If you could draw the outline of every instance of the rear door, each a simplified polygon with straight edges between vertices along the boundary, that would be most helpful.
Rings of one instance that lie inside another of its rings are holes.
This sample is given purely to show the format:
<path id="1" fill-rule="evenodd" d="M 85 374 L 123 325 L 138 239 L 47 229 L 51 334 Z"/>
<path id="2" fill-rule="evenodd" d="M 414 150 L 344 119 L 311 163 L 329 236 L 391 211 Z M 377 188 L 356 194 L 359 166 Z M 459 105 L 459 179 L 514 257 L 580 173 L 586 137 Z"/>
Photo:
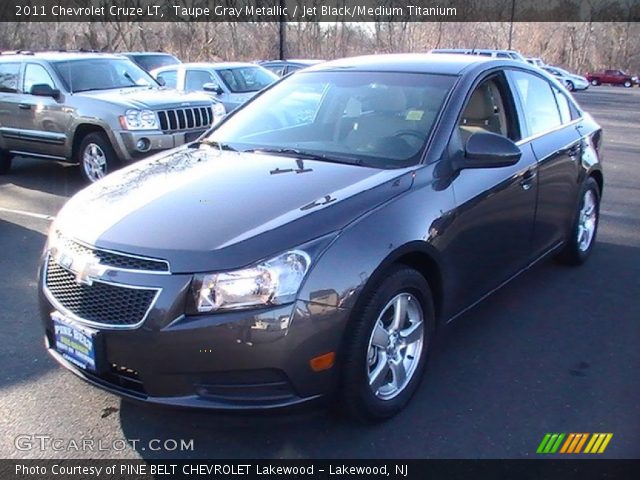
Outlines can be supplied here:
<path id="1" fill-rule="evenodd" d="M 53 89 L 59 89 L 51 74 L 43 65 L 35 63 L 25 63 L 18 98 L 17 116 L 15 120 L 17 126 L 20 130 L 20 143 L 17 149 L 23 151 L 43 156 L 63 158 L 65 154 L 65 146 L 68 141 L 66 133 L 67 128 L 71 121 L 71 112 L 66 109 L 60 98 L 54 98 L 46 96 L 35 96 L 30 93 L 33 85 L 44 84 L 48 85 Z"/>
<path id="2" fill-rule="evenodd" d="M 17 123 L 19 98 L 19 80 L 20 76 L 21 62 L 0 62 L 0 147 L 4 150 L 16 150 L 20 143 L 20 130 Z"/>
<path id="3" fill-rule="evenodd" d="M 524 140 L 531 145 L 537 160 L 538 168 L 538 181 L 537 208 L 533 239 L 533 255 L 538 256 L 555 247 L 565 240 L 573 223 L 578 195 L 580 173 L 581 139 L 576 126 L 578 119 L 576 111 L 572 109 L 566 93 L 543 77 L 528 71 L 511 70 L 508 75 L 518 98 L 518 107 L 525 122 L 526 133 Z"/>

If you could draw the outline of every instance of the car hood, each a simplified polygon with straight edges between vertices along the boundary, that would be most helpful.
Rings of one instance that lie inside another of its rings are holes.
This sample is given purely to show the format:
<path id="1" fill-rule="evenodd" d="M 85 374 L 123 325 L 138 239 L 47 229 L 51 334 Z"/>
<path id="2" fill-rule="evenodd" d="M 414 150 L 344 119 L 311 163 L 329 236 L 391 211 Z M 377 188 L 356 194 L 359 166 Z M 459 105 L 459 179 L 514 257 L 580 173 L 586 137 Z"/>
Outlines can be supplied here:
<path id="1" fill-rule="evenodd" d="M 124 89 L 100 90 L 83 92 L 74 94 L 105 101 L 110 103 L 122 105 L 128 108 L 145 109 L 155 109 L 188 107 L 193 104 L 210 104 L 211 102 L 207 95 L 189 92 L 181 92 L 177 90 L 160 88 L 126 88 Z"/>
<path id="2" fill-rule="evenodd" d="M 361 215 L 410 188 L 413 180 L 412 169 L 384 170 L 360 166 L 306 160 L 256 153 L 223 152 L 216 148 L 203 145 L 197 148 L 185 147 L 139 162 L 112 174 L 75 195 L 64 207 L 55 221 L 54 228 L 67 237 L 106 249 L 170 260 L 172 272 L 200 272 L 242 267 L 333 232 L 337 232 Z"/>

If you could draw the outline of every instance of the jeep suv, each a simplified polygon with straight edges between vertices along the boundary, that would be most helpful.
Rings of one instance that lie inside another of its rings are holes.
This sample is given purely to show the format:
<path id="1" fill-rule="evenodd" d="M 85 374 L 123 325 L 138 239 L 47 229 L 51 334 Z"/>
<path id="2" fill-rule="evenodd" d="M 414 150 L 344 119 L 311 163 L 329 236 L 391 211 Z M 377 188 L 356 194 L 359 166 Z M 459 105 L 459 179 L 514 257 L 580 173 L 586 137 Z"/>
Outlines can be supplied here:
<path id="1" fill-rule="evenodd" d="M 196 139 L 224 114 L 224 107 L 202 94 L 184 93 L 162 88 L 151 76 L 130 60 L 121 56 L 92 53 L 49 52 L 27 53 L 0 55 L 0 173 L 9 172 L 13 155 L 22 155 L 78 163 L 83 174 L 89 182 L 94 182 L 121 165 L 132 162 L 155 152 L 172 148 Z"/>

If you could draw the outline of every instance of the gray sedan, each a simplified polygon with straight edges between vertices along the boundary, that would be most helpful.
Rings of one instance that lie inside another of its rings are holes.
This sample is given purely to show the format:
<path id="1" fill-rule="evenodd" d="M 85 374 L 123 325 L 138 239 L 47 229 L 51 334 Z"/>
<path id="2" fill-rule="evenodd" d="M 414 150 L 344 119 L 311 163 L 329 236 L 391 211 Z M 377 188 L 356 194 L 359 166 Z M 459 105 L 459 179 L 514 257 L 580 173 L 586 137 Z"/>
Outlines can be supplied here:
<path id="1" fill-rule="evenodd" d="M 261 90 L 276 81 L 279 77 L 261 66 L 249 63 L 226 62 L 224 63 L 189 63 L 164 67 L 153 70 L 151 74 L 168 87 L 186 91 L 203 91 L 223 104 L 227 112 L 230 112 L 251 98 Z"/>
<path id="2" fill-rule="evenodd" d="M 589 86 L 589 81 L 584 77 L 579 75 L 573 74 L 561 68 L 553 66 L 544 66 L 543 69 L 558 79 L 562 83 L 564 84 L 569 91 L 582 90 L 586 90 Z"/>

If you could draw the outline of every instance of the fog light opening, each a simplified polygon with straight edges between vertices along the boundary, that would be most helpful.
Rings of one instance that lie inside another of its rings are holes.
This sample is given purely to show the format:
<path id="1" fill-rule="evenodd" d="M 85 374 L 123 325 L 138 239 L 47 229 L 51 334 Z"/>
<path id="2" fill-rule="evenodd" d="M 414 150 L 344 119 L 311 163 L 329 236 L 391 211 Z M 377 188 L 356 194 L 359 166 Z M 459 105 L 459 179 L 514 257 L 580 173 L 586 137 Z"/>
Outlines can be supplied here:
<path id="1" fill-rule="evenodd" d="M 150 148 L 150 140 L 147 138 L 140 138 L 136 143 L 136 149 L 141 152 L 147 152 Z"/>
<path id="2" fill-rule="evenodd" d="M 327 370 L 333 367 L 335 359 L 335 352 L 330 352 L 325 354 L 312 358 L 309 362 L 311 368 L 314 372 L 318 372 L 322 371 Z"/>

